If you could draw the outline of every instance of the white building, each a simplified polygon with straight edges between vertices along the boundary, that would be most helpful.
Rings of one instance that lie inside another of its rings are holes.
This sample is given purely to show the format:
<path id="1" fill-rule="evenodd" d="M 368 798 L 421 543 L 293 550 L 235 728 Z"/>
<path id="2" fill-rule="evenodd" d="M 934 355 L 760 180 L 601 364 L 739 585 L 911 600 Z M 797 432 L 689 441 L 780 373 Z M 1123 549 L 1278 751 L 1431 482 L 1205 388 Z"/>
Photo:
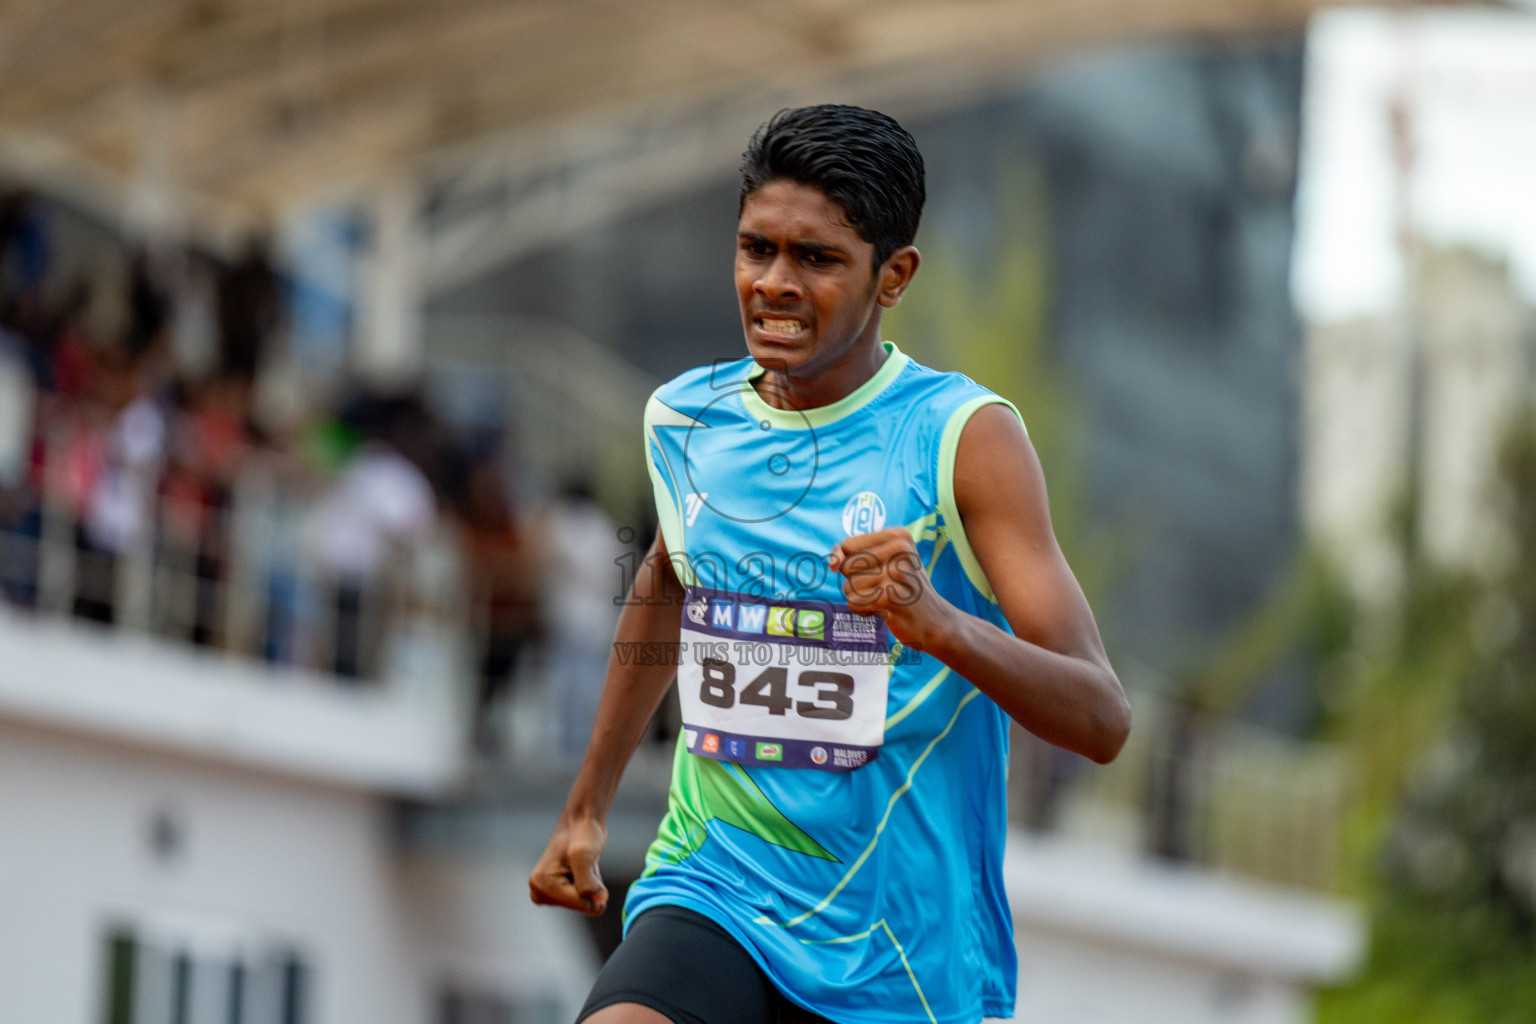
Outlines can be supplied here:
<path id="1" fill-rule="evenodd" d="M 1356 592 L 1370 600 L 1391 599 L 1402 573 L 1392 524 L 1411 497 L 1418 512 L 1414 542 L 1429 557 L 1452 568 L 1496 569 L 1503 549 L 1492 490 L 1496 448 L 1511 415 L 1533 397 L 1532 305 L 1536 302 L 1536 203 L 1528 183 L 1536 172 L 1536 78 L 1536 18 L 1514 11 L 1485 9 L 1395 11 L 1337 10 L 1318 16 L 1310 33 L 1294 279 L 1297 306 L 1308 331 L 1303 363 L 1302 514 L 1309 533 L 1338 556 Z"/>
<path id="2" fill-rule="evenodd" d="M 1014 911 L 1020 967 L 1017 1021 L 1069 1021 L 1080 1024 L 1299 1024 L 1312 1019 L 1313 990 L 1319 985 L 1345 981 L 1362 953 L 1362 927 L 1357 912 L 1335 900 L 1237 881 L 1202 869 L 1170 867 L 1079 844 L 1032 840 L 1016 836 L 1005 865 L 1005 878 Z"/>
<path id="3" fill-rule="evenodd" d="M 1495 487 L 1497 450 L 1513 417 L 1531 400 L 1536 365 L 1529 306 L 1517 294 L 1503 264 L 1466 249 L 1422 251 L 1415 273 L 1413 310 L 1308 326 L 1303 365 L 1302 510 L 1307 530 L 1339 556 L 1357 592 L 1373 600 L 1392 595 L 1400 582 L 1401 560 L 1394 523 L 1410 496 L 1417 507 L 1415 543 L 1436 562 L 1452 567 L 1496 570 L 1504 550 Z"/>
<path id="4" fill-rule="evenodd" d="M 579 920 L 537 910 L 527 902 L 523 868 L 399 852 L 391 797 L 445 793 L 461 774 L 463 725 L 453 688 L 342 687 L 325 677 L 243 663 L 154 640 L 18 614 L 0 607 L 0 1020 L 67 1024 L 303 1024 L 501 1022 L 570 1019 L 589 985 L 597 956 Z"/>

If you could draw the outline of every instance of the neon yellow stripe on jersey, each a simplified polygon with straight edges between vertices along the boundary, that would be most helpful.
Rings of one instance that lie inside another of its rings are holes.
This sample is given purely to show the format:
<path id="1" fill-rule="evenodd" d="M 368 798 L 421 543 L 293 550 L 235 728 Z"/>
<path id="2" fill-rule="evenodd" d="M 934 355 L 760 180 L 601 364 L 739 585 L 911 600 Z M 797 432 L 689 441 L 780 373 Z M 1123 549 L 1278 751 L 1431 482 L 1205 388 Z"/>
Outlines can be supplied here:
<path id="1" fill-rule="evenodd" d="M 1001 404 L 1010 409 L 1023 427 L 1023 419 L 1014 404 L 999 396 L 987 394 L 976 397 L 959 406 L 950 416 L 941 437 L 938 471 L 938 503 L 945 533 L 953 546 L 968 579 L 975 588 L 990 601 L 996 602 L 995 595 L 969 543 L 957 505 L 954 492 L 954 469 L 961 435 L 966 424 L 974 413 L 986 405 Z"/>

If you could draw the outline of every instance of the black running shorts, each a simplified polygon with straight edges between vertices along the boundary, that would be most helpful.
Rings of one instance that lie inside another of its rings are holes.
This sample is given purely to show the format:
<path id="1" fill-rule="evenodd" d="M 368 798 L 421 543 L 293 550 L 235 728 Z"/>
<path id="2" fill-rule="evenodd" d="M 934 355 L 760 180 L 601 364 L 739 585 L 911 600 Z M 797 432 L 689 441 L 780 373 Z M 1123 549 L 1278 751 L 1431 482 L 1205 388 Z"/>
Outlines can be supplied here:
<path id="1" fill-rule="evenodd" d="M 677 1024 L 828 1024 L 832 1022 L 789 1001 L 767 978 L 752 958 L 729 933 L 705 916 L 684 908 L 665 905 L 646 910 L 632 923 L 627 935 L 602 969 L 577 1020 L 581 1021 L 605 1007 L 621 1003 L 635 1003 L 654 1009 Z"/>

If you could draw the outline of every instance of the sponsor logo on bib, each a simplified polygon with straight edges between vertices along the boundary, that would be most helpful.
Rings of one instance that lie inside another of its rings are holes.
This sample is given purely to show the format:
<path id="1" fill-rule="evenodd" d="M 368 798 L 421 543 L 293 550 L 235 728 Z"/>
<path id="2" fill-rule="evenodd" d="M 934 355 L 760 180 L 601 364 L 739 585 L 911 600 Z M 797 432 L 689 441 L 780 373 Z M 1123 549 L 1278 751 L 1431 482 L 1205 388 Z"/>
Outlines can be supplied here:
<path id="1" fill-rule="evenodd" d="M 760 634 L 764 632 L 768 613 L 768 607 L 763 605 L 747 604 L 743 603 L 739 607 L 739 613 L 737 617 L 736 631 L 740 633 Z"/>
<path id="2" fill-rule="evenodd" d="M 767 632 L 771 635 L 790 637 L 795 636 L 795 608 L 774 606 L 769 608 L 768 613 Z"/>
<path id="3" fill-rule="evenodd" d="M 820 746 L 814 746 L 810 752 L 810 757 L 813 762 L 818 765 L 825 764 L 828 758 L 827 750 Z"/>
<path id="4" fill-rule="evenodd" d="M 796 633 L 800 638 L 823 639 L 826 615 L 822 612 L 814 609 L 802 609 L 796 613 Z"/>
<path id="5" fill-rule="evenodd" d="M 783 761 L 783 746 L 777 743 L 758 742 L 755 751 L 756 759 L 764 761 Z"/>
<path id="6" fill-rule="evenodd" d="M 886 520 L 886 511 L 882 499 L 873 492 L 865 491 L 856 495 L 847 502 L 842 513 L 842 523 L 845 533 L 850 536 L 876 532 L 884 528 Z"/>
<path id="7" fill-rule="evenodd" d="M 719 737 L 713 733 L 705 735 L 702 749 L 708 753 L 719 753 Z"/>
<path id="8" fill-rule="evenodd" d="M 874 617 L 858 615 L 850 612 L 834 612 L 831 627 L 831 639 L 835 642 L 862 643 L 876 643 L 879 638 L 879 620 Z"/>
<path id="9" fill-rule="evenodd" d="M 705 625 L 707 620 L 708 604 L 708 598 L 701 597 L 687 603 L 686 610 L 689 620 L 699 625 Z"/>
<path id="10" fill-rule="evenodd" d="M 698 741 L 698 731 L 694 729 L 685 729 L 686 746 L 689 751 L 694 750 Z"/>
<path id="11" fill-rule="evenodd" d="M 847 768 L 857 768 L 868 762 L 869 757 L 868 752 L 860 749 L 852 749 L 834 748 L 833 757 L 834 765 Z"/>

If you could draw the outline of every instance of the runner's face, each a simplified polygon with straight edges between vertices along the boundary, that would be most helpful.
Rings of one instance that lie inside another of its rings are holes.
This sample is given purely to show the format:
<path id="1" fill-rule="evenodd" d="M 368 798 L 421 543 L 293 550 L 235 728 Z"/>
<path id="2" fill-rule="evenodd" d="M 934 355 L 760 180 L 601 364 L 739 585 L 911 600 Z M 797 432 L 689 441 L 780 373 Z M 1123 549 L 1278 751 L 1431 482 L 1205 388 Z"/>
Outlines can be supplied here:
<path id="1" fill-rule="evenodd" d="M 879 339 L 879 282 L 873 268 L 874 246 L 860 238 L 839 207 L 816 188 L 780 179 L 762 186 L 747 198 L 739 219 L 735 272 L 739 303 L 748 350 L 759 363 L 781 366 L 795 375 L 812 375 L 834 364 L 864 343 L 873 344 Z"/>

